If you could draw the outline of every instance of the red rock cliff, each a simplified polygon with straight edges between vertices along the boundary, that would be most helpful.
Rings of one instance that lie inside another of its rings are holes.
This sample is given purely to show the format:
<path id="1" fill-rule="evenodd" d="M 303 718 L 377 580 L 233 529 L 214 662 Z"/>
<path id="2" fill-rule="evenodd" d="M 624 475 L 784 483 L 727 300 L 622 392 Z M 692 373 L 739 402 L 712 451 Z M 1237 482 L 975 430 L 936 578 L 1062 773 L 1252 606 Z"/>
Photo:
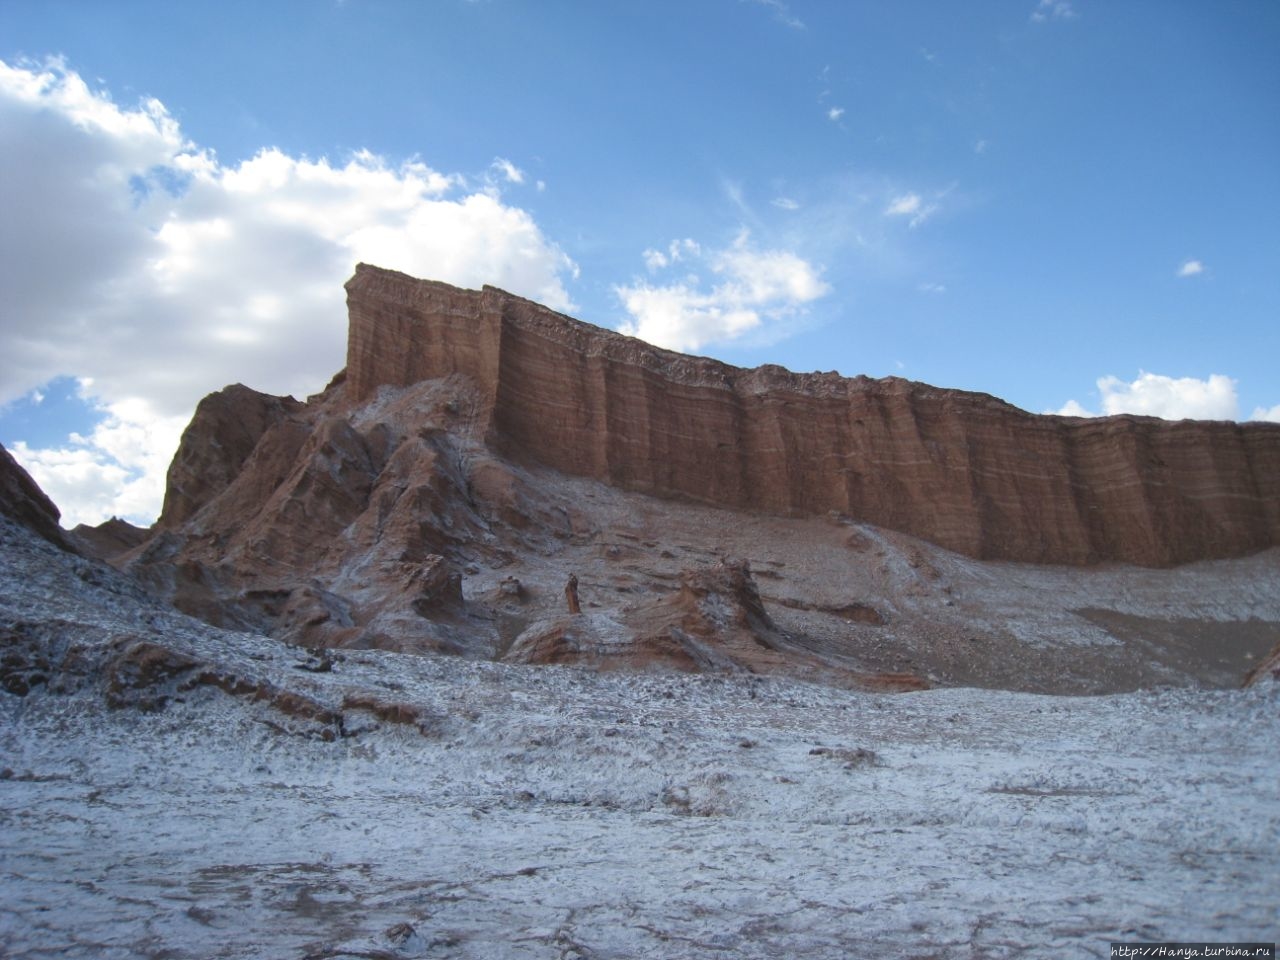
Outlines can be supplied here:
<path id="1" fill-rule="evenodd" d="M 381 385 L 402 386 L 459 372 L 477 382 L 492 445 L 503 451 L 633 490 L 783 514 L 838 511 L 862 521 L 910 533 L 973 557 L 1079 564 L 1116 560 L 1156 566 L 1243 554 L 1280 544 L 1280 424 L 1159 420 L 1129 415 L 1092 419 L 1032 415 L 987 395 L 940 389 L 903 380 L 793 373 L 772 365 L 748 370 L 667 351 L 569 318 L 492 287 L 469 291 L 361 264 L 346 286 L 350 316 L 347 375 L 348 402 L 366 402 Z"/>

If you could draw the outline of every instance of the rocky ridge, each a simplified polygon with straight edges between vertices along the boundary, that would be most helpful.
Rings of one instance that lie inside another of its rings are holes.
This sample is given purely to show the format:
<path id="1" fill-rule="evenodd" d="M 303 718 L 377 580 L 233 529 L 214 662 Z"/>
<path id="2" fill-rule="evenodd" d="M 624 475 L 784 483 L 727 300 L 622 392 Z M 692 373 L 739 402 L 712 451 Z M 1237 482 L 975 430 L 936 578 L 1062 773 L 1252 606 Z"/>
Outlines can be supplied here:
<path id="1" fill-rule="evenodd" d="M 906 384 L 746 370 L 670 353 L 587 326 L 492 289 L 470 292 L 361 266 L 352 282 L 350 365 L 320 394 L 301 402 L 235 385 L 202 400 L 171 467 L 164 513 L 150 532 L 114 522 L 74 537 L 80 549 L 111 559 L 157 598 L 218 627 L 258 632 L 308 647 L 384 649 L 536 663 L 784 674 L 840 685 L 906 690 L 929 685 L 977 685 L 1060 692 L 1103 692 L 1164 683 L 1232 686 L 1280 640 L 1280 549 L 1167 569 L 1120 566 L 1066 567 L 982 561 L 835 509 L 816 516 L 705 503 L 671 489 L 635 491 L 649 482 L 608 482 L 553 462 L 597 450 L 606 466 L 629 463 L 619 450 L 644 448 L 655 463 L 678 463 L 674 448 L 655 453 L 653 423 L 678 423 L 685 437 L 723 429 L 720 414 L 754 395 L 783 435 L 800 428 L 781 413 L 792 406 L 850 410 L 881 402 L 886 452 L 872 459 L 884 475 L 923 436 L 970 430 L 972 447 L 1021 444 L 1020 424 L 1066 436 L 1089 425 L 1023 414 L 994 400 Z M 1220 432 L 1229 451 L 1278 434 L 1218 424 L 1164 424 L 1127 418 L 1107 427 L 1204 442 L 1183 461 L 1208 458 Z M 588 411 L 595 395 L 580 392 L 593 370 L 617 389 L 599 396 L 610 429 L 596 436 L 571 426 L 563 394 Z M 762 478 L 822 460 L 804 452 L 771 464 L 760 449 Z M 1076 516 L 1067 511 L 1065 528 L 1039 531 L 1041 552 L 1070 539 Z M 1022 529 L 1052 523 L 1056 510 L 1028 500 Z M 582 614 L 568 611 L 562 590 L 575 573 L 582 582 Z M 1221 525 L 1202 552 L 1244 544 Z M 488 382 L 478 372 L 492 350 L 506 373 Z M 1186 541 L 1168 517 L 1159 521 L 1165 545 Z M 1241 516 L 1274 504 L 1248 496 L 1236 502 Z M 619 392 L 630 381 L 650 384 L 646 400 Z M 383 326 L 415 346 L 389 352 Z M 1127 480 L 1122 459 L 1113 475 L 1121 488 L 1159 487 Z M 1016 525 L 990 527 L 992 541 L 1010 538 Z M 890 484 L 908 490 L 916 480 L 908 469 Z M 1203 516 L 1229 509 L 1218 494 Z M 738 413 L 744 436 L 762 430 Z M 654 415 L 640 424 L 626 411 L 646 409 Z M 947 414 L 919 422 L 912 410 Z M 926 473 L 939 465 L 926 457 L 915 464 Z M 1248 472 L 1230 483 L 1259 486 Z M 816 419 L 807 436 L 823 443 Z"/>
<path id="2" fill-rule="evenodd" d="M 1251 553 L 1280 543 L 1280 424 L 1162 420 L 1128 415 L 1091 419 L 1031 415 L 987 395 L 940 389 L 903 380 L 792 373 L 774 365 L 747 370 L 671 352 L 580 322 L 495 288 L 465 290 L 362 264 L 347 285 L 350 323 L 346 376 L 347 404 L 356 409 L 385 387 L 406 387 L 425 380 L 462 375 L 475 387 L 475 418 L 488 444 L 500 452 L 627 489 L 782 515 L 842 513 L 856 520 L 911 534 L 974 558 L 1076 564 L 1118 561 L 1156 566 Z"/>

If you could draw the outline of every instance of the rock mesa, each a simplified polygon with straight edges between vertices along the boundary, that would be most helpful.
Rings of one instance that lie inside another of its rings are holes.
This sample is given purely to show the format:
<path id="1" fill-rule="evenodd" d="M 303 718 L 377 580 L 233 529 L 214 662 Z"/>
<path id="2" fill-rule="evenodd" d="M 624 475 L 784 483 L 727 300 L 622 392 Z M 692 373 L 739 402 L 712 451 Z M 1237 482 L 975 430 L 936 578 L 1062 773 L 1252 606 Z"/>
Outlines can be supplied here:
<path id="1" fill-rule="evenodd" d="M 463 374 L 476 386 L 476 412 L 495 451 L 630 490 L 782 515 L 839 513 L 859 521 L 911 534 L 975 558 L 1065 564 L 1119 561 L 1155 566 L 1246 554 L 1280 544 L 1280 424 L 1164 420 L 1126 415 L 1089 419 L 1029 414 L 991 396 L 939 388 L 895 378 L 842 377 L 834 373 L 796 374 L 773 365 L 747 369 L 667 351 L 578 321 L 492 287 L 468 291 L 362 264 L 346 286 L 350 317 L 345 401 L 354 408 L 372 399 L 380 388 Z"/>

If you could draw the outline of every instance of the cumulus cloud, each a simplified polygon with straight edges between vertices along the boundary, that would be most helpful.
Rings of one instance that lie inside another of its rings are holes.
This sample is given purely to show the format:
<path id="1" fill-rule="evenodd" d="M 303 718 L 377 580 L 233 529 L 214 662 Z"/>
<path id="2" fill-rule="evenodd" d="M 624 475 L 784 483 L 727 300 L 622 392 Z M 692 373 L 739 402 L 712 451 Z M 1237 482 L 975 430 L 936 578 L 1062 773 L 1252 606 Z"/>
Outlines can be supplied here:
<path id="1" fill-rule="evenodd" d="M 1192 277 L 1203 273 L 1205 268 L 1201 261 L 1193 259 L 1189 259 L 1180 265 L 1177 276 L 1182 277 Z"/>
<path id="2" fill-rule="evenodd" d="M 1280 403 L 1270 408 L 1258 407 L 1254 409 L 1250 419 L 1254 421 L 1267 421 L 1280 423 Z"/>
<path id="3" fill-rule="evenodd" d="M 0 330 L 0 405 L 22 397 L 58 376 L 82 377 L 82 391 L 103 419 L 96 430 L 53 450 L 15 444 L 15 454 L 54 496 L 68 523 L 96 521 L 113 514 L 148 523 L 159 509 L 163 475 L 178 435 L 169 425 L 186 421 L 201 396 L 237 380 L 268 392 L 304 395 L 322 386 L 344 361 L 346 320 L 342 284 L 359 260 L 466 286 L 493 283 L 565 311 L 573 306 L 564 283 L 577 268 L 524 210 L 507 204 L 493 181 L 520 182 L 524 174 L 500 157 L 474 187 L 466 176 L 437 172 L 418 159 L 396 164 L 364 151 L 338 163 L 294 157 L 274 148 L 230 165 L 188 140 L 159 100 L 121 107 L 58 61 L 12 65 L 0 61 L 0 208 L 5 210 L 6 253 L 0 261 L 0 285 L 6 292 L 5 322 Z"/>
<path id="4" fill-rule="evenodd" d="M 87 436 L 73 432 L 61 447 L 35 448 L 20 440 L 11 452 L 63 512 L 62 522 L 69 527 L 79 523 L 97 524 L 115 515 L 145 520 L 155 515 L 164 495 L 165 473 L 189 416 L 163 416 L 146 399 L 136 397 L 109 404 L 96 404 L 101 419 Z M 82 382 L 81 396 L 92 397 L 90 383 Z"/>
<path id="5" fill-rule="evenodd" d="M 695 350 L 707 343 L 731 341 L 772 322 L 799 315 L 807 304 L 825 295 L 831 289 L 821 277 L 821 270 L 789 250 L 757 250 L 744 230 L 728 249 L 705 251 L 691 240 L 679 241 L 668 247 L 667 257 L 679 246 L 680 258 L 709 269 L 716 279 L 708 289 L 695 272 L 667 285 L 641 282 L 615 287 L 615 292 L 631 317 L 619 330 L 665 348 L 684 351 Z M 646 251 L 646 263 L 653 263 L 649 255 L 656 251 Z"/>
<path id="6" fill-rule="evenodd" d="M 1142 371 L 1136 380 L 1127 383 L 1114 376 L 1104 376 L 1096 381 L 1102 404 L 1102 416 L 1125 413 L 1158 417 L 1171 420 L 1192 419 L 1233 420 L 1238 414 L 1238 404 L 1235 380 L 1225 375 L 1211 374 L 1205 381 L 1191 377 L 1175 378 Z M 1072 399 L 1055 413 L 1068 416 L 1095 416 L 1076 401 Z"/>
<path id="7" fill-rule="evenodd" d="M 1096 415 L 1085 408 L 1078 402 L 1073 399 L 1069 401 L 1056 411 L 1049 411 L 1062 416 L 1081 417 L 1092 417 Z"/>

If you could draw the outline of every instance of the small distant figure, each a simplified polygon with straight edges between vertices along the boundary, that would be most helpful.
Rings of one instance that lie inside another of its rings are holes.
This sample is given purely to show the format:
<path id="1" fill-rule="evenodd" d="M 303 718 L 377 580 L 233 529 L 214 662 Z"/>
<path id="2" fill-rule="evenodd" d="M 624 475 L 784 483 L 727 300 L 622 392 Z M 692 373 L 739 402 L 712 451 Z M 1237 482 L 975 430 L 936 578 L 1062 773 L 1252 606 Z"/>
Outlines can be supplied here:
<path id="1" fill-rule="evenodd" d="M 580 614 L 580 606 L 578 592 L 578 580 L 575 574 L 571 574 L 566 583 L 564 590 L 565 597 L 570 614 Z"/>

